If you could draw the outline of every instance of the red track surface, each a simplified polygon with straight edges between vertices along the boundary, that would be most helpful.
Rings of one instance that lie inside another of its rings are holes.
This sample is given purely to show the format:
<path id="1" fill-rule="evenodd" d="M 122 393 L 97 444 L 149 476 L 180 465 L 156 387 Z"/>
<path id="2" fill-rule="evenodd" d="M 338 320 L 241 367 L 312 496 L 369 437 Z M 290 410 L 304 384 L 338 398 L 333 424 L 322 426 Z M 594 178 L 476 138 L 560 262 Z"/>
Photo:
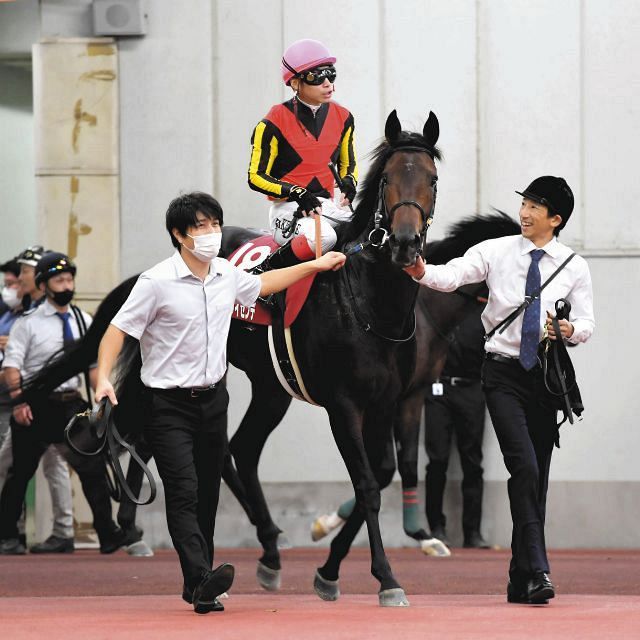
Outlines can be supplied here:
<path id="1" fill-rule="evenodd" d="M 561 638 L 566 639 L 640 638 L 640 551 L 558 551 L 549 553 L 558 596 L 547 606 L 512 605 L 505 602 L 505 580 L 508 556 L 506 551 L 456 550 L 452 558 L 426 558 L 415 549 L 391 549 L 388 554 L 396 576 L 404 587 L 412 605 L 407 609 L 381 609 L 377 603 L 377 583 L 369 574 L 369 551 L 356 548 L 344 564 L 341 579 L 342 598 L 336 603 L 324 603 L 312 593 L 311 583 L 315 567 L 322 563 L 327 549 L 300 549 L 283 552 L 283 589 L 278 595 L 261 591 L 254 579 L 257 549 L 217 550 L 217 561 L 230 561 L 236 565 L 236 579 L 224 613 L 198 616 L 179 597 L 181 582 L 176 555 L 171 551 L 161 551 L 152 559 L 132 558 L 121 552 L 107 558 L 92 551 L 77 552 L 72 556 L 0 557 L 0 637 L 9 640 L 27 638 L 68 639 L 209 638 L 312 639 L 382 638 L 386 640 L 441 639 Z"/>

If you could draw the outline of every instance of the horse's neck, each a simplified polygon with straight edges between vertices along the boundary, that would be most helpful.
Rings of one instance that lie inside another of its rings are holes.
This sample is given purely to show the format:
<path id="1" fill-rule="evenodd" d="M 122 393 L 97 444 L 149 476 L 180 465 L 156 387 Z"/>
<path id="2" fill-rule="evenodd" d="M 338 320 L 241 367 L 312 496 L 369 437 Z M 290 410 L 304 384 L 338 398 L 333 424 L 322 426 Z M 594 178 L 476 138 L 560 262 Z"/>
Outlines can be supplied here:
<path id="1" fill-rule="evenodd" d="M 454 329 L 464 318 L 472 310 L 471 303 L 463 297 L 452 293 L 443 293 L 427 288 L 422 288 L 420 294 L 420 304 L 424 305 L 427 311 L 427 315 L 436 331 L 446 336 L 450 334 Z"/>
<path id="2" fill-rule="evenodd" d="M 391 264 L 388 258 L 381 256 L 365 256 L 357 254 L 347 261 L 345 275 L 348 279 L 353 301 L 361 312 L 366 315 L 369 322 L 374 322 L 382 328 L 390 328 L 400 335 L 406 333 L 408 324 L 413 324 L 413 310 L 415 306 L 417 285 L 406 273 Z"/>

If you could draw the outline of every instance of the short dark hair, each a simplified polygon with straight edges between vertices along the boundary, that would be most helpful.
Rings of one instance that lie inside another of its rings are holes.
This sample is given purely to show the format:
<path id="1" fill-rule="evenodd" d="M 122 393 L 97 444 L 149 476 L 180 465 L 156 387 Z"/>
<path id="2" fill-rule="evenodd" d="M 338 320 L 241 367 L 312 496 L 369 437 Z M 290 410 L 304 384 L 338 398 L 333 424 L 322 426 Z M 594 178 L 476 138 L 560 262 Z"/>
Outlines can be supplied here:
<path id="1" fill-rule="evenodd" d="M 14 257 L 0 266 L 0 272 L 13 274 L 15 277 L 19 277 L 20 271 L 20 265 Z"/>
<path id="2" fill-rule="evenodd" d="M 195 227 L 198 221 L 197 216 L 198 211 L 211 220 L 218 220 L 221 226 L 223 225 L 223 211 L 221 206 L 217 200 L 210 195 L 202 192 L 193 192 L 179 196 L 170 202 L 166 215 L 166 227 L 171 239 L 173 246 L 179 249 L 180 244 L 171 231 L 176 228 L 181 235 L 186 235 L 188 227 Z"/>

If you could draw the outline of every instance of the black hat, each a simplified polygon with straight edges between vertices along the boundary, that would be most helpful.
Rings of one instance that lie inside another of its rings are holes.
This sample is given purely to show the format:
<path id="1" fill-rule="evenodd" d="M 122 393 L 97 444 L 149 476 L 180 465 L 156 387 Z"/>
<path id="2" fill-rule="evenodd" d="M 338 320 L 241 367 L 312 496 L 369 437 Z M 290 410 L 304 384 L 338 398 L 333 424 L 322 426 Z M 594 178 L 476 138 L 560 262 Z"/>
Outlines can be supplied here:
<path id="1" fill-rule="evenodd" d="M 34 245 L 29 247 L 23 251 L 17 256 L 16 261 L 20 264 L 26 264 L 31 266 L 36 267 L 38 262 L 48 250 L 46 250 L 40 245 Z"/>
<path id="2" fill-rule="evenodd" d="M 544 176 L 534 179 L 529 186 L 522 192 L 516 191 L 519 195 L 544 205 L 548 207 L 553 214 L 559 214 L 562 218 L 562 223 L 559 228 L 561 228 L 565 226 L 574 208 L 574 197 L 571 189 L 565 180 L 561 177 L 549 176 Z"/>
<path id="3" fill-rule="evenodd" d="M 75 276 L 76 272 L 76 267 L 69 257 L 64 254 L 57 252 L 48 252 L 38 262 L 35 271 L 35 282 L 38 286 L 42 283 L 46 282 L 52 277 L 64 272 L 68 272 Z"/>

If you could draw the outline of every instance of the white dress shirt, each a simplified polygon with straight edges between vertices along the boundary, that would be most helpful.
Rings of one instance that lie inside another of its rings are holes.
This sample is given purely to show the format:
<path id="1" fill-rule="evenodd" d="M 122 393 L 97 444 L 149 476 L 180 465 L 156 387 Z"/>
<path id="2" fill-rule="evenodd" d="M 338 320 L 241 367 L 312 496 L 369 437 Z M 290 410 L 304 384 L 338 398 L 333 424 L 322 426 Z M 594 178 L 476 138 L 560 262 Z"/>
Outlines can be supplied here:
<path id="1" fill-rule="evenodd" d="M 477 283 L 485 280 L 489 289 L 488 302 L 481 318 L 487 334 L 521 304 L 525 298 L 526 277 L 531 261 L 530 252 L 538 248 L 530 240 L 518 235 L 488 240 L 472 247 L 462 257 L 453 259 L 444 265 L 426 265 L 425 274 L 418 282 L 437 290 L 450 292 L 466 284 Z M 541 335 L 548 311 L 555 315 L 555 300 L 566 298 L 572 306 L 569 319 L 575 329 L 568 341 L 572 343 L 585 342 L 591 335 L 594 329 L 593 298 L 591 279 L 588 265 L 582 257 L 576 255 L 541 293 L 540 331 Z M 485 345 L 485 351 L 513 357 L 519 357 L 523 312 L 503 333 L 497 332 Z M 542 248 L 545 252 L 539 263 L 542 285 L 572 252 L 570 248 L 562 244 L 555 237 Z"/>
<path id="2" fill-rule="evenodd" d="M 248 307 L 255 303 L 261 288 L 261 278 L 242 271 L 220 257 L 212 260 L 209 273 L 203 282 L 192 273 L 177 250 L 174 255 L 141 274 L 130 295 L 112 321 L 117 328 L 140 341 L 142 360 L 141 379 L 145 386 L 155 388 L 200 387 L 218 383 L 227 369 L 226 346 L 233 308 L 236 301 Z"/>
<path id="3" fill-rule="evenodd" d="M 23 380 L 36 373 L 47 363 L 52 356 L 63 348 L 63 322 L 61 318 L 55 315 L 57 310 L 47 299 L 34 310 L 26 313 L 16 320 L 10 331 L 3 367 L 11 367 L 20 370 Z M 80 387 L 81 380 L 80 376 L 74 376 L 56 388 L 56 391 L 64 391 L 75 390 Z M 73 312 L 69 308 L 70 318 L 70 324 L 74 338 L 80 338 L 80 332 Z M 90 326 L 92 319 L 90 315 L 82 311 L 86 326 Z"/>

